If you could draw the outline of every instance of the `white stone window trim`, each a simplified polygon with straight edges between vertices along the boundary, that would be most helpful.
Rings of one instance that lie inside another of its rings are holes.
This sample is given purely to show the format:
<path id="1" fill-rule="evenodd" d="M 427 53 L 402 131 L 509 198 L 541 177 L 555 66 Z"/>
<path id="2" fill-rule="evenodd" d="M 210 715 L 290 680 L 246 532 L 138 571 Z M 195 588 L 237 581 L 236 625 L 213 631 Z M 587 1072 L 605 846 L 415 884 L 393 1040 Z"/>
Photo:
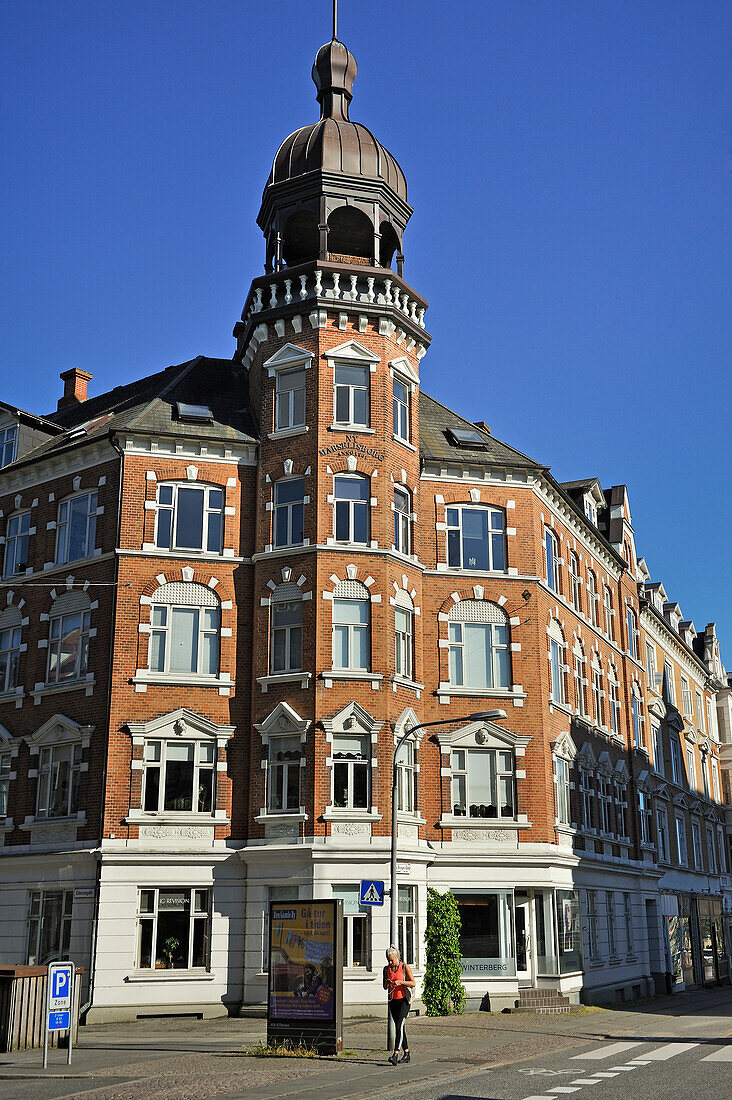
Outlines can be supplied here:
<path id="1" fill-rule="evenodd" d="M 39 794 L 39 771 L 41 754 L 43 750 L 63 745 L 79 745 L 82 753 L 89 747 L 91 736 L 95 728 L 93 725 L 81 725 L 61 714 L 57 713 L 41 725 L 34 733 L 23 736 L 21 740 L 27 744 L 30 756 L 36 758 L 36 766 L 28 769 L 28 778 L 36 781 L 33 798 L 35 807 L 33 814 L 26 816 L 19 828 L 24 829 L 47 826 L 52 827 L 74 823 L 83 824 L 86 820 L 86 813 L 83 808 L 66 815 L 58 817 L 39 816 L 37 809 Z M 83 774 L 89 771 L 89 762 L 82 759 L 79 765 L 79 772 Z"/>

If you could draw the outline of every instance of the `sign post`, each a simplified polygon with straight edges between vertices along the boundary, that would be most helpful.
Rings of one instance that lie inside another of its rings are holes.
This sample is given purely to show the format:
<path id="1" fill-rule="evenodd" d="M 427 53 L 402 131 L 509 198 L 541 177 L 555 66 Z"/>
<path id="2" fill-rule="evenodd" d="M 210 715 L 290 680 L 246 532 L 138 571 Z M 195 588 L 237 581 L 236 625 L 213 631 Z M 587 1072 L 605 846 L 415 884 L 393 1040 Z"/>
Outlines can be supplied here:
<path id="1" fill-rule="evenodd" d="M 304 902 L 271 902 L 269 918 L 269 955 L 267 1033 L 268 1044 L 286 1042 L 315 1048 L 319 1053 L 336 1054 L 342 1051 L 343 967 L 343 904 L 340 899 Z"/>
<path id="2" fill-rule="evenodd" d="M 71 1065 L 73 1032 L 72 1017 L 73 990 L 75 967 L 71 961 L 50 963 L 48 967 L 46 1008 L 44 1026 L 43 1069 L 48 1067 L 48 1040 L 50 1032 L 68 1031 L 67 1064 Z"/>

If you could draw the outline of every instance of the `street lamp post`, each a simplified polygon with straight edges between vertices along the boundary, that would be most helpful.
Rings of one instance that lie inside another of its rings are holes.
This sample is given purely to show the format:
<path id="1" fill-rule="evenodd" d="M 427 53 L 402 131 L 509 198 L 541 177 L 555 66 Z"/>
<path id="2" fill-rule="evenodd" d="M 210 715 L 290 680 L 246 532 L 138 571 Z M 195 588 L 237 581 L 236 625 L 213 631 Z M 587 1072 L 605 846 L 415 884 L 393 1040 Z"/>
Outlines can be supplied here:
<path id="1" fill-rule="evenodd" d="M 497 721 L 507 718 L 506 712 L 500 708 L 487 711 L 472 713 L 466 717 L 449 718 L 422 723 L 405 730 L 394 748 L 392 775 L 390 875 L 390 943 L 396 945 L 398 940 L 398 890 L 396 881 L 397 873 L 398 827 L 397 815 L 398 795 L 398 768 L 397 759 L 400 748 L 407 738 L 420 729 L 469 721 Z M 395 1037 L 394 1025 L 390 1013 L 388 1019 L 388 1047 L 392 1048 Z"/>

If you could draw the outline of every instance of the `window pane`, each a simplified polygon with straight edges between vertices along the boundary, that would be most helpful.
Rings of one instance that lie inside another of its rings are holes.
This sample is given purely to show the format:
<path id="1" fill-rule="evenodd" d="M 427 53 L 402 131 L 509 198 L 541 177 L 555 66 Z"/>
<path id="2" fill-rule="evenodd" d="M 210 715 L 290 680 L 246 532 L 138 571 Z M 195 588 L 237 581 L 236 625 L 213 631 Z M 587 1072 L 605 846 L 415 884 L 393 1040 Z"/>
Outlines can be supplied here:
<path id="1" fill-rule="evenodd" d="M 349 423 L 350 418 L 349 407 L 349 396 L 350 392 L 348 388 L 344 386 L 336 386 L 336 422 L 341 423 Z"/>
<path id="2" fill-rule="evenodd" d="M 464 509 L 462 513 L 463 543 L 463 568 L 488 569 L 487 512 L 483 510 L 473 509 Z"/>
<path id="3" fill-rule="evenodd" d="M 354 424 L 367 426 L 369 421 L 368 398 L 368 390 L 357 389 L 353 391 Z"/>
<path id="4" fill-rule="evenodd" d="M 275 486 L 275 500 L 276 504 L 281 504 L 290 503 L 302 500 L 304 493 L 304 483 L 303 479 L 298 478 L 290 480 L 278 482 Z"/>
<path id="5" fill-rule="evenodd" d="M 333 634 L 333 667 L 342 669 L 348 667 L 348 628 L 343 626 L 335 626 Z"/>
<path id="6" fill-rule="evenodd" d="M 172 521 L 172 510 L 168 509 L 158 509 L 157 522 L 156 545 L 161 548 L 171 548 Z"/>
<path id="7" fill-rule="evenodd" d="M 335 494 L 338 498 L 363 501 L 369 500 L 369 486 L 368 479 L 359 477 L 357 478 L 335 477 Z"/>
<path id="8" fill-rule="evenodd" d="M 202 641 L 201 668 L 201 674 L 216 675 L 219 669 L 219 637 L 218 633 L 208 633 L 203 636 Z"/>
<path id="9" fill-rule="evenodd" d="M 485 751 L 477 751 L 469 753 L 469 790 L 471 803 L 490 805 L 495 805 L 494 757 L 492 752 Z"/>
<path id="10" fill-rule="evenodd" d="M 369 667 L 369 645 L 368 630 L 365 628 L 359 628 L 354 630 L 353 635 L 354 648 L 353 661 L 353 667 L 358 670 L 367 670 Z"/>
<path id="11" fill-rule="evenodd" d="M 340 364 L 335 367 L 335 378 L 336 384 L 340 384 L 358 386 L 367 386 L 369 381 L 369 368 Z"/>
<path id="12" fill-rule="evenodd" d="M 197 808 L 198 812 L 205 813 L 210 813 L 213 805 L 213 788 L 214 774 L 213 769 L 209 768 L 199 769 Z"/>
<path id="13" fill-rule="evenodd" d="M 150 670 L 160 672 L 164 671 L 165 651 L 165 634 L 160 631 L 154 631 L 151 635 L 149 664 Z"/>
<path id="14" fill-rule="evenodd" d="M 198 625 L 199 612 L 197 608 L 173 608 L 171 618 L 170 669 L 174 671 L 193 672 L 197 671 L 197 659 Z"/>
<path id="15" fill-rule="evenodd" d="M 178 746 L 168 745 L 167 758 L 165 774 L 164 810 L 190 811 L 193 807 L 192 802 L 193 774 L 193 757 L 192 746 Z M 184 750 L 176 753 L 176 749 Z"/>
<path id="16" fill-rule="evenodd" d="M 336 762 L 333 766 L 333 794 L 334 806 L 338 808 L 343 808 L 347 806 L 348 784 L 348 764 Z"/>
<path id="17" fill-rule="evenodd" d="M 368 507 L 357 503 L 354 507 L 354 521 L 353 542 L 364 544 L 369 541 L 369 514 Z"/>
<path id="18" fill-rule="evenodd" d="M 367 809 L 368 777 L 368 763 L 362 763 L 353 765 L 354 780 L 354 793 L 353 804 L 355 808 Z"/>
<path id="19" fill-rule="evenodd" d="M 466 686 L 482 687 L 491 686 L 492 680 L 489 663 L 489 636 L 490 626 L 482 624 L 465 623 L 464 628 L 465 678 Z"/>
<path id="20" fill-rule="evenodd" d="M 207 549 L 211 552 L 220 552 L 221 548 L 222 534 L 222 516 L 220 511 L 213 511 L 208 514 L 207 535 Z"/>
<path id="21" fill-rule="evenodd" d="M 337 599 L 333 601 L 334 609 L 334 617 L 339 624 L 368 624 L 368 604 L 367 600 Z"/>
<path id="22" fill-rule="evenodd" d="M 158 811 L 159 803 L 160 768 L 154 766 L 146 768 L 145 775 L 145 787 L 143 801 L 143 807 L 145 811 Z"/>
<path id="23" fill-rule="evenodd" d="M 176 536 L 175 543 L 177 547 L 185 548 L 202 549 L 204 493 L 203 489 L 193 489 L 182 487 L 178 489 L 178 495 L 176 515 Z"/>
<path id="24" fill-rule="evenodd" d="M 337 541 L 350 541 L 350 508 L 348 502 L 337 500 L 335 506 L 335 537 Z"/>
<path id="25" fill-rule="evenodd" d="M 187 905 L 178 909 L 166 909 L 167 898 L 176 905 L 176 894 L 160 891 L 156 951 L 156 966 L 159 962 L 163 967 L 173 969 L 183 969 L 188 967 L 190 920 Z"/>

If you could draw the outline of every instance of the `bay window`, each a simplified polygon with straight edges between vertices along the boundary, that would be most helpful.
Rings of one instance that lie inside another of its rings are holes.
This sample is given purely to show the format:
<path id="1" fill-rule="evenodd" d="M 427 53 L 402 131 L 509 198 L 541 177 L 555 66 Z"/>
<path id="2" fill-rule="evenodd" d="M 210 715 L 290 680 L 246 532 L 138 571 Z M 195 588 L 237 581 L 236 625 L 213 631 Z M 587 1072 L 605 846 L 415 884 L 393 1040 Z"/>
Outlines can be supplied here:
<path id="1" fill-rule="evenodd" d="M 506 565 L 505 540 L 505 515 L 500 509 L 465 506 L 446 508 L 447 552 L 447 563 L 450 567 L 468 570 L 490 570 L 505 571 Z"/>
<path id="2" fill-rule="evenodd" d="M 222 549 L 224 502 L 224 490 L 214 486 L 171 483 L 160 483 L 157 488 L 155 540 L 155 546 L 162 549 L 179 550 L 196 550 L 220 554 Z"/>
<path id="3" fill-rule="evenodd" d="M 13 425 L 0 429 L 0 469 L 14 461 L 16 457 L 18 428 L 14 423 Z"/>
<path id="4" fill-rule="evenodd" d="M 515 776 L 514 753 L 509 749 L 472 749 L 456 748 L 451 753 L 452 784 L 451 788 L 452 811 L 455 816 L 477 818 L 514 818 L 516 813 L 515 794 Z"/>
<path id="5" fill-rule="evenodd" d="M 482 600 L 466 600 L 456 603 L 449 613 L 448 631 L 449 649 L 449 681 L 452 686 L 470 688 L 481 691 L 489 689 L 508 689 L 511 683 L 508 619 L 504 611 L 496 604 Z"/>
<path id="6" fill-rule="evenodd" d="M 209 966 L 209 951 L 211 928 L 211 889 L 182 887 L 173 889 L 161 888 L 140 890 L 137 923 L 137 969 L 156 969 L 189 970 L 194 969 L 207 970 Z"/>
<path id="7" fill-rule="evenodd" d="M 209 814 L 213 812 L 215 799 L 216 753 L 214 741 L 176 741 L 147 740 L 144 747 L 142 807 L 145 812 L 193 812 Z"/>

